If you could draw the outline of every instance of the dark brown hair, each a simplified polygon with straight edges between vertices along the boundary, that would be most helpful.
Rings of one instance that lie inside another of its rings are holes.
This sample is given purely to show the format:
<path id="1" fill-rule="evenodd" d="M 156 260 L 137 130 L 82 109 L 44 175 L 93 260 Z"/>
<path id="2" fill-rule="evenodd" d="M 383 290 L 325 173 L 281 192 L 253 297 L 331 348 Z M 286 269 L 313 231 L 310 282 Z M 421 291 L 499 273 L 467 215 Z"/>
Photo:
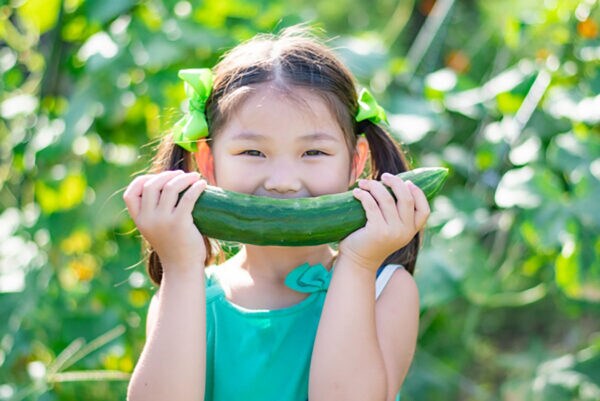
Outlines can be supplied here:
<path id="1" fill-rule="evenodd" d="M 214 68 L 214 82 L 212 92 L 206 103 L 206 114 L 211 138 L 215 138 L 231 115 L 251 91 L 252 86 L 268 82 L 274 87 L 293 98 L 296 87 L 309 88 L 323 99 L 339 123 L 344 133 L 349 152 L 353 152 L 359 135 L 364 134 L 369 144 L 371 165 L 367 178 L 379 180 L 384 171 L 395 174 L 408 170 L 409 166 L 402 150 L 383 127 L 368 120 L 356 123 L 354 118 L 358 108 L 356 87 L 351 73 L 328 47 L 321 42 L 312 32 L 303 26 L 293 26 L 277 34 L 260 34 L 225 53 L 221 60 Z M 153 161 L 151 172 L 181 169 L 185 171 L 195 171 L 192 154 L 173 143 L 171 136 L 166 134 Z M 412 274 L 415 266 L 421 234 L 419 232 L 409 244 L 388 256 L 384 262 L 402 264 Z M 149 248 L 148 273 L 153 282 L 159 286 L 162 278 L 162 268 L 156 252 Z M 205 237 L 207 252 L 206 265 L 222 261 L 224 256 L 218 244 Z"/>

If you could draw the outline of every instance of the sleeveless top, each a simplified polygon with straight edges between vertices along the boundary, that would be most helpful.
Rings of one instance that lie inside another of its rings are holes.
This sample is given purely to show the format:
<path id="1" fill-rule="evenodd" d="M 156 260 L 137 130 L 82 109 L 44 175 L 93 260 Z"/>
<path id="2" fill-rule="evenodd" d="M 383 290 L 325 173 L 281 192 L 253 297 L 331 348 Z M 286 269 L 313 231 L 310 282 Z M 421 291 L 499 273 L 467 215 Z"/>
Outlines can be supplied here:
<path id="1" fill-rule="evenodd" d="M 310 265 L 306 263 L 292 270 L 285 279 L 285 285 L 297 291 L 310 294 L 307 298 L 296 304 L 282 309 L 266 310 L 247 309 L 233 303 L 227 299 L 215 273 L 216 265 L 205 268 L 206 284 L 206 331 L 207 337 L 205 401 L 308 401 L 309 370 L 312 351 L 322 309 L 333 271 L 328 271 L 322 264 Z M 379 269 L 376 284 L 377 299 L 392 274 L 400 265 L 388 265 Z"/>

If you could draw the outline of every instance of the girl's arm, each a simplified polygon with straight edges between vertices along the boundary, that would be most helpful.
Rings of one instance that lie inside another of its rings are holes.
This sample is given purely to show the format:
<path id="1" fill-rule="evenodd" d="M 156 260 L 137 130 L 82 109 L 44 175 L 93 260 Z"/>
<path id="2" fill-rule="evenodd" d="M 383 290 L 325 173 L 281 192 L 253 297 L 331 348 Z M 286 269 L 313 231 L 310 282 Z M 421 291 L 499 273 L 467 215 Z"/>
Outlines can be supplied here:
<path id="1" fill-rule="evenodd" d="M 323 308 L 312 354 L 309 383 L 309 400 L 314 401 L 359 400 L 386 401 L 387 381 L 385 366 L 377 335 L 375 313 L 375 272 L 357 265 L 340 255 L 336 264 Z"/>
<path id="2" fill-rule="evenodd" d="M 202 235 L 193 224 L 191 213 L 194 204 L 206 186 L 197 173 L 186 174 L 182 171 L 168 171 L 137 177 L 128 187 L 123 196 L 129 212 L 141 234 L 145 237 L 160 257 L 163 273 L 157 301 L 149 311 L 149 334 L 141 356 L 134 370 L 128 390 L 128 401 L 152 401 L 159 400 L 198 401 L 204 399 L 205 387 L 206 340 L 206 311 L 204 265 L 206 251 Z M 177 196 L 187 188 L 190 188 L 181 196 Z"/>
<path id="3" fill-rule="evenodd" d="M 359 186 L 353 193 L 361 202 L 366 212 L 367 222 L 365 226 L 351 234 L 340 242 L 338 258 L 323 309 L 313 349 L 309 383 L 309 397 L 311 401 L 363 400 L 376 401 L 393 401 L 411 361 L 415 346 L 418 322 L 418 292 L 410 276 L 393 274 L 391 292 L 385 293 L 375 307 L 375 281 L 377 269 L 390 253 L 405 246 L 423 228 L 429 214 L 427 199 L 421 190 L 411 183 L 406 183 L 397 177 L 384 174 L 381 182 L 370 180 L 359 180 Z M 393 198 L 384 186 L 390 186 L 394 193 Z"/>
<path id="4" fill-rule="evenodd" d="M 419 301 L 417 287 L 411 275 L 402 269 L 396 271 L 390 279 L 379 299 L 375 303 L 375 273 L 346 261 L 340 260 L 335 268 L 322 314 L 315 344 L 310 372 L 310 400 L 381 400 L 394 401 L 412 361 L 417 340 L 419 316 Z"/>
<path id="5" fill-rule="evenodd" d="M 149 311 L 148 318 L 155 322 L 153 327 L 149 327 L 149 335 L 139 360 L 135 368 L 128 388 L 127 397 L 129 401 L 188 400 L 198 401 L 204 399 L 205 385 L 206 337 L 206 311 L 204 275 L 202 264 L 188 263 L 189 269 L 166 268 L 157 296 L 156 311 Z M 156 312 L 156 317 L 150 314 Z"/>

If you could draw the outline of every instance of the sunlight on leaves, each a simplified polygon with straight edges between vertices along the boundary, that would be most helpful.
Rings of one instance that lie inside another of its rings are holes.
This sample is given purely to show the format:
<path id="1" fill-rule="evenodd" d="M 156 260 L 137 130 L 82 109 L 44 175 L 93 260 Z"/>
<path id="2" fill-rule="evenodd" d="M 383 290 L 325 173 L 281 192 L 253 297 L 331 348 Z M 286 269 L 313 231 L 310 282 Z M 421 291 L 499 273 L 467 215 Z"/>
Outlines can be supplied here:
<path id="1" fill-rule="evenodd" d="M 31 24 L 36 29 L 39 34 L 43 34 L 54 26 L 58 18 L 59 8 L 61 4 L 61 0 L 26 0 L 18 9 L 18 14 L 27 24 Z M 45 11 L 40 12 L 40 8 Z"/>

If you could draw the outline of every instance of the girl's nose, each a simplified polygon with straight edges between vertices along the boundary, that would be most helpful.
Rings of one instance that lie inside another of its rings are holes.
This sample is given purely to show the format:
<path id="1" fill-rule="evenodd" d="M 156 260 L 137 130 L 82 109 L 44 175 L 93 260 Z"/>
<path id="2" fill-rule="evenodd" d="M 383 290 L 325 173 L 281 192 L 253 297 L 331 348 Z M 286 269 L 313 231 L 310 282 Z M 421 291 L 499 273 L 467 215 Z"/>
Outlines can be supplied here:
<path id="1" fill-rule="evenodd" d="M 273 166 L 273 170 L 269 172 L 269 174 L 264 183 L 265 190 L 282 194 L 299 192 L 302 188 L 301 180 L 299 178 L 288 166 Z"/>

